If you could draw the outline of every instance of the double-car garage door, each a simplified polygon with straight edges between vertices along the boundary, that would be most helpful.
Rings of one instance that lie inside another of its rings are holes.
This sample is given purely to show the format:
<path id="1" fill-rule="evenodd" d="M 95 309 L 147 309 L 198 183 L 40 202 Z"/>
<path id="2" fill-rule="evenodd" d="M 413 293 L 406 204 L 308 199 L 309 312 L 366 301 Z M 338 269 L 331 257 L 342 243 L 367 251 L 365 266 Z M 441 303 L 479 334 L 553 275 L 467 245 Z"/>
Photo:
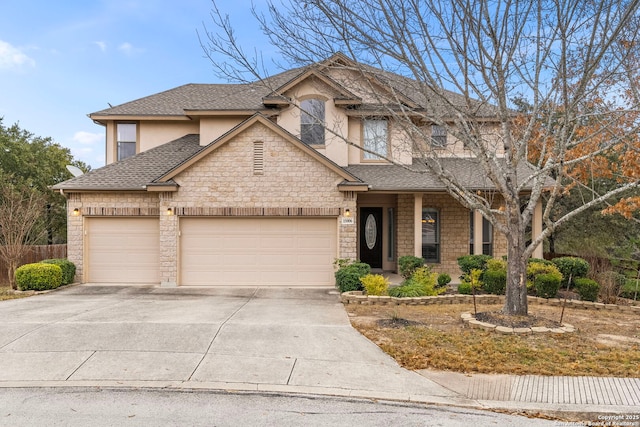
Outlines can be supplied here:
<path id="1" fill-rule="evenodd" d="M 282 285 L 291 286 L 333 286 L 333 264 L 337 251 L 336 218 L 179 218 L 180 233 L 177 251 L 178 255 L 178 281 L 179 285 L 198 286 L 221 285 L 254 286 Z M 87 218 L 86 252 L 87 278 L 88 282 L 134 283 L 158 283 L 160 279 L 160 250 L 159 220 L 150 218 Z"/>

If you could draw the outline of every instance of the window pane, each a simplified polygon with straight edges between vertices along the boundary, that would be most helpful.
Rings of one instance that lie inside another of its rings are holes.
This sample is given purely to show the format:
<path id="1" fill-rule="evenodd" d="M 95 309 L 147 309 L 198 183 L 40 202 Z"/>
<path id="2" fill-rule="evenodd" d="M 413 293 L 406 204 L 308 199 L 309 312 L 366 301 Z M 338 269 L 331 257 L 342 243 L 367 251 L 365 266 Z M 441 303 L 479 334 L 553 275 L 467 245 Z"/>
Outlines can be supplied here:
<path id="1" fill-rule="evenodd" d="M 447 142 L 447 131 L 445 127 L 436 125 L 433 125 L 431 130 L 433 135 L 431 137 L 433 146 L 442 147 L 446 146 Z"/>
<path id="2" fill-rule="evenodd" d="M 134 142 L 118 142 L 118 160 L 122 160 L 126 158 L 130 157 L 136 154 L 136 143 Z"/>
<path id="3" fill-rule="evenodd" d="M 387 150 L 387 143 L 388 139 L 387 132 L 387 120 L 365 120 L 363 125 L 364 127 L 363 133 L 364 143 L 364 148 L 368 149 L 385 157 L 388 155 Z M 379 159 L 380 157 L 364 151 L 363 159 Z"/>
<path id="4" fill-rule="evenodd" d="M 426 262 L 430 262 L 435 263 L 439 262 L 440 236 L 439 215 L 438 211 L 431 209 L 423 209 L 422 216 L 422 255 Z"/>
<path id="5" fill-rule="evenodd" d="M 136 142 L 136 124 L 132 123 L 117 123 L 117 142 Z"/>
<path id="6" fill-rule="evenodd" d="M 302 101 L 300 105 L 301 109 L 301 140 L 307 144 L 314 145 L 325 145 L 325 131 L 324 127 L 325 115 L 325 105 L 324 101 L 317 99 L 308 99 Z"/>
<path id="7" fill-rule="evenodd" d="M 493 256 L 493 230 L 492 225 L 487 219 L 483 218 L 483 255 L 489 255 Z"/>

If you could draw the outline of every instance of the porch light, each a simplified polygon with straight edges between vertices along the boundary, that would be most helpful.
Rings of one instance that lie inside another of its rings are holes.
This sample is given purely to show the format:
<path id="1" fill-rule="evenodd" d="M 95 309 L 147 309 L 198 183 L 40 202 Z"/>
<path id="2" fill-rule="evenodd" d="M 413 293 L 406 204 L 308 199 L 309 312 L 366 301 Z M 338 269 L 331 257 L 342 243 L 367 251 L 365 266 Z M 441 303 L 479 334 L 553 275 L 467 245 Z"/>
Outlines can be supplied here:
<path id="1" fill-rule="evenodd" d="M 173 215 L 173 211 L 171 207 L 167 208 L 166 214 L 167 216 L 171 216 Z"/>
<path id="2" fill-rule="evenodd" d="M 75 208 L 72 213 L 73 216 L 79 216 L 80 214 L 80 212 L 78 208 Z"/>
<path id="3" fill-rule="evenodd" d="M 429 215 L 425 216 L 427 217 L 423 217 L 421 222 L 424 223 L 434 224 L 436 221 Z"/>
<path id="4" fill-rule="evenodd" d="M 344 214 L 345 217 L 349 217 L 351 216 L 350 209 L 346 208 L 348 209 L 345 209 Z"/>

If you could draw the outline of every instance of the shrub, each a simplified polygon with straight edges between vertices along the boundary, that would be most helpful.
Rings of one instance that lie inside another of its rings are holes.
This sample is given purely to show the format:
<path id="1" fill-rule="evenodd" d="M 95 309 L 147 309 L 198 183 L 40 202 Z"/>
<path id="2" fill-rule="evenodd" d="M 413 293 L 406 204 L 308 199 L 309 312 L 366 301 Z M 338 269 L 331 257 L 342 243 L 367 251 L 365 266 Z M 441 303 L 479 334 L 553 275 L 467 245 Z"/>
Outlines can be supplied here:
<path id="1" fill-rule="evenodd" d="M 439 295 L 445 291 L 445 288 L 437 288 L 437 280 L 438 274 L 431 272 L 429 267 L 424 266 L 415 270 L 412 276 L 408 279 L 400 286 L 389 289 L 389 295 L 396 297 L 408 297 L 431 296 Z"/>
<path id="2" fill-rule="evenodd" d="M 62 285 L 67 285 L 73 283 L 75 276 L 76 268 L 75 264 L 70 261 L 66 259 L 49 259 L 41 261 L 43 263 L 57 265 L 62 269 L 63 278 L 62 279 Z"/>
<path id="3" fill-rule="evenodd" d="M 507 273 L 505 269 L 489 269 L 484 272 L 483 277 L 483 289 L 488 293 L 498 295 L 504 295 L 505 293 L 507 278 Z"/>
<path id="4" fill-rule="evenodd" d="M 368 295 L 374 295 L 378 296 L 383 295 L 387 295 L 388 288 L 390 283 L 384 276 L 377 274 L 367 274 L 359 279 L 362 284 Z"/>
<path id="5" fill-rule="evenodd" d="M 528 261 L 528 263 L 537 263 L 547 265 L 553 265 L 553 262 L 548 260 L 536 258 L 529 258 Z"/>
<path id="6" fill-rule="evenodd" d="M 471 284 L 470 282 L 461 282 L 458 286 L 458 293 L 461 294 L 467 295 L 471 295 L 472 291 Z"/>
<path id="7" fill-rule="evenodd" d="M 640 280 L 636 278 L 626 278 L 621 291 L 621 297 L 631 299 L 636 299 L 640 293 Z"/>
<path id="8" fill-rule="evenodd" d="M 442 273 L 438 275 L 437 281 L 438 287 L 446 287 L 452 280 L 451 276 L 446 273 Z"/>
<path id="9" fill-rule="evenodd" d="M 552 273 L 545 273 L 543 274 L 539 274 L 535 276 L 534 283 L 537 296 L 544 298 L 555 298 L 560 287 L 561 277 L 556 274 Z"/>
<path id="10" fill-rule="evenodd" d="M 589 301 L 596 302 L 600 288 L 599 284 L 594 280 L 582 277 L 578 277 L 575 281 L 575 287 L 579 295 L 581 300 L 585 301 Z"/>
<path id="11" fill-rule="evenodd" d="M 406 279 L 412 276 L 413 272 L 424 265 L 424 260 L 423 258 L 407 255 L 408 256 L 403 256 L 398 259 L 399 264 L 400 274 Z"/>
<path id="12" fill-rule="evenodd" d="M 471 270 L 477 269 L 478 270 L 485 270 L 487 261 L 493 258 L 488 255 L 465 255 L 456 259 L 461 270 L 466 274 L 470 274 Z"/>
<path id="13" fill-rule="evenodd" d="M 54 289 L 58 287 L 62 284 L 62 270 L 58 265 L 41 263 L 35 263 L 33 264 L 26 264 L 18 268 L 15 273 L 16 283 L 19 290 L 34 290 L 38 291 L 43 290 Z"/>
<path id="14" fill-rule="evenodd" d="M 535 288 L 535 278 L 540 275 L 547 274 L 554 275 L 552 276 L 556 277 L 559 283 L 562 281 L 562 275 L 558 269 L 553 263 L 549 262 L 544 263 L 538 262 L 529 262 L 527 266 L 527 287 L 530 291 Z"/>
<path id="15" fill-rule="evenodd" d="M 580 277 L 584 277 L 587 275 L 589 268 L 588 262 L 581 258 L 575 257 L 560 257 L 552 260 L 553 263 L 563 275 L 562 286 L 566 288 L 569 284 L 568 282 L 571 277 L 572 280 Z"/>
<path id="16" fill-rule="evenodd" d="M 620 295 L 625 277 L 614 271 L 606 271 L 596 275 L 595 279 L 596 279 L 600 286 L 600 290 L 599 295 L 602 302 L 606 304 L 615 304 Z"/>
<path id="17" fill-rule="evenodd" d="M 502 270 L 506 271 L 507 267 L 507 264 L 505 260 L 496 258 L 492 258 L 486 261 L 486 270 Z"/>
<path id="18" fill-rule="evenodd" d="M 364 263 L 356 262 L 339 269 L 335 274 L 336 281 L 336 285 L 341 292 L 363 290 L 360 278 L 370 273 L 370 266 Z"/>

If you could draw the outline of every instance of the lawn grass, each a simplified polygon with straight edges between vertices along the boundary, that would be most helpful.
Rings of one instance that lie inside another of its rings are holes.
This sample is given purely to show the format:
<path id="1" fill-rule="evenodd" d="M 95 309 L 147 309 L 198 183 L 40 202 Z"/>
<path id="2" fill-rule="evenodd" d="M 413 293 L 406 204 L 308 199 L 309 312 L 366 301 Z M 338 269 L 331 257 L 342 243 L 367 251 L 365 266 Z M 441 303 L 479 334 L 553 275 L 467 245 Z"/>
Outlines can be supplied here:
<path id="1" fill-rule="evenodd" d="M 544 375 L 640 377 L 640 315 L 629 312 L 599 311 L 579 309 L 566 309 L 563 322 L 576 326 L 576 332 L 562 335 L 554 334 L 505 335 L 478 329 L 471 329 L 464 325 L 460 319 L 461 312 L 473 312 L 472 305 L 386 306 L 360 305 L 347 305 L 353 326 L 393 357 L 403 366 L 409 369 L 425 369 L 448 370 L 467 373 L 493 373 L 527 375 Z M 557 307 L 532 306 L 529 314 L 558 321 L 561 309 Z M 503 306 L 479 306 L 479 311 L 499 311 Z"/>

